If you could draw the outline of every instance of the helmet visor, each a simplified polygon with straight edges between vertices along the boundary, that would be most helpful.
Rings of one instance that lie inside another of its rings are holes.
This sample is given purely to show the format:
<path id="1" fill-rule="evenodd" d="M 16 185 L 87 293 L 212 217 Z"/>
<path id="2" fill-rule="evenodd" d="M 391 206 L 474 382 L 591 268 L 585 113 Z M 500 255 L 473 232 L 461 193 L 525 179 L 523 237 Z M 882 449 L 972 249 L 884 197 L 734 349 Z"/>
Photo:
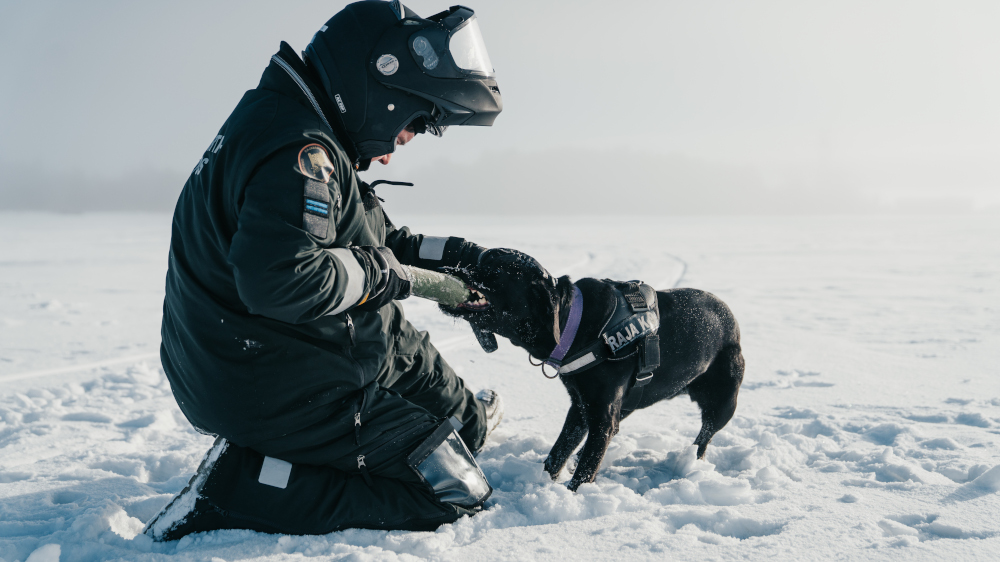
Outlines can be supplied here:
<path id="1" fill-rule="evenodd" d="M 456 65 L 463 70 L 482 74 L 488 76 L 494 76 L 494 70 L 485 46 L 477 19 L 474 17 L 467 20 L 466 24 L 452 33 L 449 42 L 449 49 Z"/>

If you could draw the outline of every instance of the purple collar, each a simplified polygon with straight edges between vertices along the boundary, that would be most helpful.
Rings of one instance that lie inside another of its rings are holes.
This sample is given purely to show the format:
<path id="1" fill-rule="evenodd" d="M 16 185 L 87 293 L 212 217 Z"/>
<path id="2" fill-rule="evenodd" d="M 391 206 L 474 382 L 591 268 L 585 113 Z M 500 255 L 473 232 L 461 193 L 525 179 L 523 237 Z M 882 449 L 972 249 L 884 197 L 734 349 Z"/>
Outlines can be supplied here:
<path id="1" fill-rule="evenodd" d="M 568 315 L 566 325 L 560 337 L 558 344 L 552 352 L 550 356 L 545 362 L 551 366 L 558 368 L 568 352 L 574 341 L 582 318 L 582 312 L 583 304 L 582 293 L 574 283 L 573 288 L 574 292 Z M 555 321 L 558 322 L 558 316 Z"/>

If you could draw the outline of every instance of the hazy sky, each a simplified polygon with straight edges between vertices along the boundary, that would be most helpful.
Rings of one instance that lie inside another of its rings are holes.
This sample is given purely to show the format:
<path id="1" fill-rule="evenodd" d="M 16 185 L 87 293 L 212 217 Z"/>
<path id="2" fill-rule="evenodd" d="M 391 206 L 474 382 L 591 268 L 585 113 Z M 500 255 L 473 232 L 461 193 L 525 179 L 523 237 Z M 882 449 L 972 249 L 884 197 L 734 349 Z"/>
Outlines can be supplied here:
<path id="1" fill-rule="evenodd" d="M 400 151 L 378 177 L 419 177 L 431 199 L 443 190 L 465 189 L 475 195 L 477 174 L 494 177 L 499 169 L 523 192 L 537 177 L 560 178 L 560 170 L 576 173 L 574 184 L 547 185 L 554 195 L 567 194 L 588 176 L 572 168 L 599 161 L 601 182 L 613 182 L 615 167 L 628 168 L 632 182 L 669 194 L 708 183 L 718 199 L 727 193 L 814 194 L 826 201 L 887 201 L 906 194 L 927 198 L 964 198 L 975 207 L 1000 203 L 1000 1 L 757 1 L 707 2 L 651 1 L 615 2 L 494 0 L 474 4 L 504 98 L 504 110 L 492 128 L 452 127 L 442 139 L 421 138 Z M 0 190 L 23 192 L 21 184 L 36 181 L 52 194 L 76 184 L 78 199 L 103 197 L 100 186 L 177 185 L 170 200 L 245 90 L 253 88 L 282 39 L 300 51 L 319 26 L 345 4 L 341 2 L 188 1 L 142 2 L 94 1 L 0 2 L 0 145 Z M 406 3 L 423 16 L 446 8 L 449 3 L 420 0 Z M 493 177 L 490 193 L 503 189 Z"/>

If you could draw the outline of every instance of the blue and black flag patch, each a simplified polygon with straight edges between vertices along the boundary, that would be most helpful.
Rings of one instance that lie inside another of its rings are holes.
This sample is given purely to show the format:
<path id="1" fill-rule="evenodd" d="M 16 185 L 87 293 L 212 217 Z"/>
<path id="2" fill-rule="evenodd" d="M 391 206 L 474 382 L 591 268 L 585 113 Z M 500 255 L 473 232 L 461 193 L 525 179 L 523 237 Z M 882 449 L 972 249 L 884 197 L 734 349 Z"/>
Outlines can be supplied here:
<path id="1" fill-rule="evenodd" d="M 314 236 L 321 238 L 326 238 L 329 231 L 329 219 L 335 203 L 331 201 L 330 190 L 327 184 L 310 179 L 306 179 L 304 183 L 303 222 L 302 228 Z"/>
<path id="2" fill-rule="evenodd" d="M 323 217 L 329 217 L 329 204 L 325 202 L 320 201 L 306 197 L 305 200 L 305 212 L 313 214 Z"/>

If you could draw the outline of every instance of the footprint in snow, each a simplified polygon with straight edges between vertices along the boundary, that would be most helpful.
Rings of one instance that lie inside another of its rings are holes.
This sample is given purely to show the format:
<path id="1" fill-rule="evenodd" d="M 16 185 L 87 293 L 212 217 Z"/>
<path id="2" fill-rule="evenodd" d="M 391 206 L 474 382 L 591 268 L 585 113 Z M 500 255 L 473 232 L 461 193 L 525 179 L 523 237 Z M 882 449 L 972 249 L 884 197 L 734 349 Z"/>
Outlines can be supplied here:
<path id="1" fill-rule="evenodd" d="M 920 542 L 944 539 L 968 539 L 972 538 L 981 539 L 996 536 L 996 532 L 981 532 L 971 531 L 956 525 L 948 524 L 939 520 L 940 516 L 936 514 L 920 515 L 902 515 L 890 515 L 878 523 L 885 537 L 911 537 Z"/>
<path id="2" fill-rule="evenodd" d="M 78 412 L 64 415 L 61 419 L 64 421 L 73 421 L 97 423 L 111 423 L 112 419 L 105 415 L 93 412 Z"/>
<path id="3" fill-rule="evenodd" d="M 803 371 L 794 369 L 792 370 L 779 370 L 775 373 L 781 377 L 775 380 L 755 381 L 746 382 L 741 385 L 741 389 L 746 390 L 754 390 L 762 388 L 770 388 L 787 389 L 803 387 L 808 387 L 823 388 L 835 386 L 834 383 L 826 382 L 812 379 L 821 375 L 821 373 L 813 371 Z"/>
<path id="4" fill-rule="evenodd" d="M 15 472 L 0 472 L 0 483 L 12 483 L 30 479 L 34 477 L 34 473 L 26 472 Z"/>
<path id="5" fill-rule="evenodd" d="M 74 504 L 79 504 L 86 500 L 88 496 L 81 492 L 66 490 L 61 490 L 53 493 L 51 497 L 52 503 L 57 505 Z"/>

